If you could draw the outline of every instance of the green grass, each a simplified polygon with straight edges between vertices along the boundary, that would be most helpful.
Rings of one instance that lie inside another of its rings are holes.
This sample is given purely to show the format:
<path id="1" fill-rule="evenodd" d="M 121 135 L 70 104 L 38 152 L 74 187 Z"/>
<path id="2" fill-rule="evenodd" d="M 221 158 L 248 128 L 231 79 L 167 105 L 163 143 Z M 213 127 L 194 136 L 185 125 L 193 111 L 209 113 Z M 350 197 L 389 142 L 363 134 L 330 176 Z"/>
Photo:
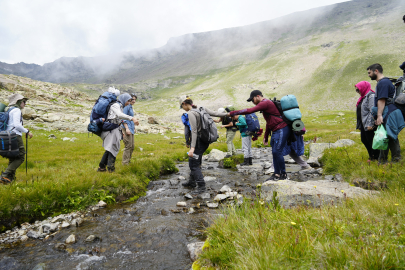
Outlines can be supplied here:
<path id="1" fill-rule="evenodd" d="M 346 181 L 350 183 L 359 178 L 372 182 L 378 181 L 386 182 L 388 189 L 381 190 L 379 194 L 372 197 L 349 199 L 338 205 L 327 205 L 317 209 L 304 206 L 291 209 L 283 209 L 276 205 L 266 203 L 259 198 L 255 201 L 246 200 L 241 207 L 228 207 L 223 210 L 224 217 L 218 218 L 207 230 L 207 242 L 209 247 L 205 249 L 198 262 L 199 266 L 214 267 L 218 269 L 383 269 L 405 269 L 405 179 L 404 162 L 380 166 L 375 162 L 367 163 L 368 156 L 358 134 L 349 134 L 355 127 L 355 113 L 346 111 L 344 116 L 337 116 L 337 112 L 328 112 L 305 114 L 312 116 L 304 118 L 308 132 L 305 136 L 305 140 L 315 140 L 319 142 L 334 142 L 339 139 L 351 139 L 356 142 L 355 146 L 326 150 L 322 160 L 325 174 L 341 173 Z M 405 134 L 400 134 L 400 144 L 405 146 Z M 401 151 L 404 157 L 405 151 Z"/>

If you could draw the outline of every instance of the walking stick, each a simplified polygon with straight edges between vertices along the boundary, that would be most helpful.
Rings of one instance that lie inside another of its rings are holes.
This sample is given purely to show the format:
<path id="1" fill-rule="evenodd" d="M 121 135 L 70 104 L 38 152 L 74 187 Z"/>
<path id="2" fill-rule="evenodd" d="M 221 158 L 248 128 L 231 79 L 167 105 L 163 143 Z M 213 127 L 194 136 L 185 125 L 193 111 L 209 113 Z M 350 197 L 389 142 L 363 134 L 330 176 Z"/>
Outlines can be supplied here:
<path id="1" fill-rule="evenodd" d="M 26 133 L 26 175 L 27 177 L 27 172 L 28 170 L 27 171 L 28 167 L 27 165 L 28 159 L 28 133 Z"/>

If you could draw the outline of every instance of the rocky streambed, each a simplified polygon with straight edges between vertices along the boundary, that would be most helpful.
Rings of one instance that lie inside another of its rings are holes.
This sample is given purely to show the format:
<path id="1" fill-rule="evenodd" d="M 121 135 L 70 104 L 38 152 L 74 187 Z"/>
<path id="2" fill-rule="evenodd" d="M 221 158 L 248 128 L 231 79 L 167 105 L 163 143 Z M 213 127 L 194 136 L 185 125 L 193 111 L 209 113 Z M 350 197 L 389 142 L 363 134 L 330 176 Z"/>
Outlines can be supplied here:
<path id="1" fill-rule="evenodd" d="M 271 169 L 271 148 L 254 149 L 254 165 L 233 170 L 218 168 L 218 161 L 204 161 L 202 167 L 207 185 L 207 193 L 194 197 L 189 194 L 189 190 L 181 186 L 182 182 L 188 180 L 189 171 L 187 162 L 178 164 L 179 172 L 150 183 L 146 195 L 134 203 L 108 206 L 102 204 L 92 207 L 85 211 L 48 219 L 34 224 L 26 224 L 0 235 L 0 269 L 165 269 L 190 269 L 196 251 L 189 251 L 191 244 L 205 241 L 204 228 L 221 214 L 221 206 L 228 204 L 238 204 L 243 203 L 244 198 L 255 198 L 258 192 L 257 185 L 261 184 L 262 199 L 271 200 L 274 191 L 277 191 L 280 202 L 284 207 L 292 207 L 298 204 L 306 204 L 315 206 L 332 201 L 337 201 L 350 197 L 367 195 L 371 192 L 342 182 L 340 175 L 329 176 L 327 181 L 320 168 L 300 171 L 300 166 L 293 164 L 286 164 L 291 180 L 265 182 Z"/>

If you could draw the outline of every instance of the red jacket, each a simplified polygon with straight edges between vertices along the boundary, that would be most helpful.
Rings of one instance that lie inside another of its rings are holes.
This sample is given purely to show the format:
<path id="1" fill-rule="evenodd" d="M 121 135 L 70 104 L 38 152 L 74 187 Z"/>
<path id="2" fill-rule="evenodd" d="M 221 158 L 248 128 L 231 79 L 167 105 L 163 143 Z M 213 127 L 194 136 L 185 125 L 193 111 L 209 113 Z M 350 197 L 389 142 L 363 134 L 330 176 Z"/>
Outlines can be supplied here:
<path id="1" fill-rule="evenodd" d="M 259 104 L 254 107 L 247 109 L 232 111 L 230 113 L 231 116 L 238 115 L 244 115 L 249 114 L 260 111 L 263 115 L 263 116 L 266 121 L 266 129 L 264 137 L 266 142 L 268 141 L 268 137 L 271 131 L 275 131 L 283 128 L 288 125 L 281 119 L 281 115 L 273 102 L 267 99 L 263 99 Z"/>

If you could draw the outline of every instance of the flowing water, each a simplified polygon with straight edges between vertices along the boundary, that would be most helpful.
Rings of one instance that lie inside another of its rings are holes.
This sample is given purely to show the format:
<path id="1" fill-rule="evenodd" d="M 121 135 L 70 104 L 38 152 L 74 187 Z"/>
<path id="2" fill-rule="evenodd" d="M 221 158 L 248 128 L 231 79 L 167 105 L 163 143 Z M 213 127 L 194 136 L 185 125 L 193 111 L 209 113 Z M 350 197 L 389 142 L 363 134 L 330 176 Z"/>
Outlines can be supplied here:
<path id="1" fill-rule="evenodd" d="M 190 269 L 192 264 L 187 248 L 187 244 L 205 240 L 204 229 L 222 210 L 208 208 L 203 205 L 209 200 L 196 199 L 187 200 L 184 196 L 189 190 L 182 187 L 178 177 L 183 176 L 188 179 L 189 171 L 187 163 L 177 164 L 179 173 L 164 177 L 157 181 L 153 181 L 149 185 L 147 194 L 134 203 L 110 206 L 92 213 L 85 220 L 82 226 L 63 229 L 52 238 L 45 240 L 35 240 L 31 239 L 12 248 L 6 248 L 0 249 L 0 270 L 7 269 L 138 269 Z M 269 176 L 252 174 L 244 175 L 236 171 L 218 168 L 218 162 L 203 162 L 203 175 L 217 178 L 206 183 L 211 196 L 210 202 L 224 184 L 228 185 L 234 190 L 245 196 L 254 196 L 256 184 L 263 182 Z M 261 163 L 271 160 L 270 148 L 255 151 L 260 154 L 260 159 L 254 159 L 254 163 Z M 66 245 L 66 249 L 59 249 L 55 247 L 58 243 L 63 243 L 70 234 L 75 234 L 77 240 L 75 244 Z M 94 235 L 100 239 L 93 242 L 84 241 L 90 235 Z M 175 206 L 178 201 L 187 201 L 187 208 Z M 288 171 L 297 171 L 300 167 L 295 165 L 288 165 Z M 193 214 L 188 213 L 190 206 L 197 211 Z"/>

